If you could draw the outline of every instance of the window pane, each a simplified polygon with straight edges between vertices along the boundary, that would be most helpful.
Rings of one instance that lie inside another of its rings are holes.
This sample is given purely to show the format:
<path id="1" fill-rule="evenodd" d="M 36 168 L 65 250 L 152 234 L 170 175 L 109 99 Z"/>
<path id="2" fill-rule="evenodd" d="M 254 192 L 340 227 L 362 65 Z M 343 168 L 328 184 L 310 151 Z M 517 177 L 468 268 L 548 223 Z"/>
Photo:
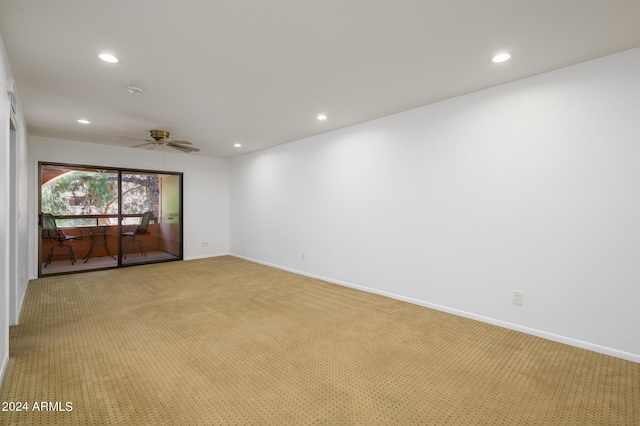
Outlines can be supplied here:
<path id="1" fill-rule="evenodd" d="M 73 216 L 117 214 L 118 207 L 117 184 L 118 174 L 113 171 L 73 169 L 62 167 L 44 166 L 42 171 L 43 179 L 41 190 L 41 199 L 42 211 L 57 216 Z M 75 226 L 85 224 L 96 224 L 95 220 L 81 220 L 76 223 L 74 219 L 69 222 L 60 222 L 60 226 Z M 100 222 L 109 222 L 101 219 Z"/>
<path id="2" fill-rule="evenodd" d="M 142 214 L 148 211 L 152 211 L 152 217 L 157 217 L 159 201 L 159 180 L 157 174 L 140 174 L 122 173 L 122 212 L 124 215 L 131 214 Z M 123 224 L 128 224 L 140 222 L 134 218 L 123 218 Z"/>

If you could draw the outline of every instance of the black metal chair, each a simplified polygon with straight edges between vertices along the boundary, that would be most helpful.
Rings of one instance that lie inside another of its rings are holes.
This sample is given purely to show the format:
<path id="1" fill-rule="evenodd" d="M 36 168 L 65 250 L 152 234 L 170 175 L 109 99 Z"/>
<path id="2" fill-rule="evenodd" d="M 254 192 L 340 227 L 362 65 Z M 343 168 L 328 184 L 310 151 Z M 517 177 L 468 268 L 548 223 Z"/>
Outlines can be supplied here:
<path id="1" fill-rule="evenodd" d="M 54 245 L 50 248 L 44 267 L 50 264 L 56 248 L 65 248 L 67 252 L 72 265 L 76 262 L 72 247 L 70 244 L 65 244 L 66 241 L 79 240 L 83 238 L 82 235 L 77 236 L 67 235 L 57 227 L 54 216 L 48 213 L 43 213 L 42 238 L 57 242 L 57 245 Z"/>
<path id="2" fill-rule="evenodd" d="M 132 237 L 124 243 L 123 252 L 123 259 L 126 259 L 130 243 L 136 243 L 139 245 L 140 251 L 146 258 L 147 255 L 144 249 L 144 246 L 141 240 L 136 238 L 138 235 L 146 233 L 151 215 L 150 211 L 143 213 L 142 219 L 140 224 L 136 226 L 135 230 L 125 232 L 121 233 L 122 237 Z"/>

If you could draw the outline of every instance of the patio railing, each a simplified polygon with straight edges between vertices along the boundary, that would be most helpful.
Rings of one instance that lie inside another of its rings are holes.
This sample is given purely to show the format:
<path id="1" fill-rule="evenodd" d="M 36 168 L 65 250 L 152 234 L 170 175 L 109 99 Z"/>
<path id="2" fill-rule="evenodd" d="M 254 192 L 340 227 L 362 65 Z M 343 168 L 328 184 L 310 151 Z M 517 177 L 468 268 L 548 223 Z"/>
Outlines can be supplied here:
<path id="1" fill-rule="evenodd" d="M 56 223 L 59 228 L 106 225 L 110 225 L 114 226 L 118 224 L 118 214 L 91 214 L 87 215 L 55 215 Z M 122 224 L 125 225 L 138 224 L 143 214 L 122 214 L 123 219 Z M 157 218 L 153 217 L 151 219 L 151 223 L 155 223 Z"/>

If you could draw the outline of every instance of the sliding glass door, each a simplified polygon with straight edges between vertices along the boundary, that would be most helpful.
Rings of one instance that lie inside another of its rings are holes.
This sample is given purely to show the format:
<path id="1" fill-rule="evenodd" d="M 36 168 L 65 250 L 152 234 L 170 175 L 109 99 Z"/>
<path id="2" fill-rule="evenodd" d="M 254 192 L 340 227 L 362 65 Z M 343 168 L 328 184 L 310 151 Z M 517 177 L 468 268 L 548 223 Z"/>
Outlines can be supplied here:
<path id="1" fill-rule="evenodd" d="M 94 269 L 111 268 L 130 265 L 182 259 L 182 174 L 164 172 L 58 164 L 40 163 L 40 276 Z"/>
<path id="2" fill-rule="evenodd" d="M 163 251 L 174 256 L 182 257 L 181 206 L 181 176 L 175 175 L 163 175 L 160 179 L 160 191 L 161 195 L 160 216 L 161 229 L 163 245 Z"/>

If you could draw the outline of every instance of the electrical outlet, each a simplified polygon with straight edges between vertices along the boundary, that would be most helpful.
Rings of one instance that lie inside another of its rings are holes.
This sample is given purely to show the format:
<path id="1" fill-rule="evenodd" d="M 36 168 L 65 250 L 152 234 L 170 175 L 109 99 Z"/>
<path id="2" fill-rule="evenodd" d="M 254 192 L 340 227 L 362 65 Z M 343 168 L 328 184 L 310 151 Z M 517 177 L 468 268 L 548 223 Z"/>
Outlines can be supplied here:
<path id="1" fill-rule="evenodd" d="M 201 247 L 208 247 L 208 242 L 202 242 L 201 245 Z"/>
<path id="2" fill-rule="evenodd" d="M 306 260 L 305 253 L 302 253 L 301 256 L 301 258 L 303 261 Z"/>
<path id="3" fill-rule="evenodd" d="M 513 298 L 512 303 L 516 305 L 523 305 L 523 292 L 514 290 L 513 293 Z"/>

